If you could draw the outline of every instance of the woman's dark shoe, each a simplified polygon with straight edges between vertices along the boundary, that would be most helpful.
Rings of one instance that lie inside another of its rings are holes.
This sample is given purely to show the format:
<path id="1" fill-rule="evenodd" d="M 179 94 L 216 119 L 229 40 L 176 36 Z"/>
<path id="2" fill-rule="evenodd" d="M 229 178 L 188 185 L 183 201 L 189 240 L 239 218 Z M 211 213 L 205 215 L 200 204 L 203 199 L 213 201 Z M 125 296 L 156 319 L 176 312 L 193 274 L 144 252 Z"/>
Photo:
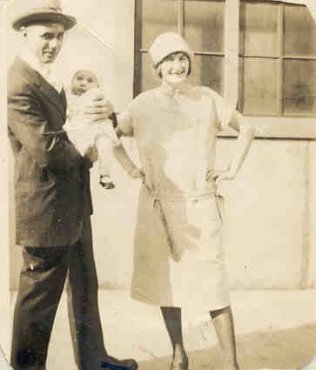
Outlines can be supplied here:
<path id="1" fill-rule="evenodd" d="M 113 358 L 115 357 L 107 356 L 101 363 L 101 367 L 102 369 L 113 370 L 135 370 L 139 367 L 138 366 L 137 362 L 133 359 L 117 360 L 119 359 Z"/>

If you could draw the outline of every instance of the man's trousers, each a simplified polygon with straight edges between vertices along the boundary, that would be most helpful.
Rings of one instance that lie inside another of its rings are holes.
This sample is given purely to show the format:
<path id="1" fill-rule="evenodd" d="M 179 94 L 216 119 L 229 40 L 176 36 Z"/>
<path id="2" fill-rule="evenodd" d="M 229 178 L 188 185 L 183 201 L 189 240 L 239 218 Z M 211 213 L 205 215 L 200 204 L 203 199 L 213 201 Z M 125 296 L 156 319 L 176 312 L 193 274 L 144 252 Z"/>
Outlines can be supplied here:
<path id="1" fill-rule="evenodd" d="M 73 245 L 60 247 L 23 247 L 23 264 L 21 272 L 14 317 L 11 359 L 11 363 L 15 370 L 44 370 L 46 365 L 47 352 L 56 312 L 66 280 L 67 286 L 68 311 L 72 338 L 76 362 L 80 370 L 100 370 L 100 362 L 106 357 L 98 306 L 98 286 L 93 251 L 90 219 L 84 223 L 81 239 Z"/>

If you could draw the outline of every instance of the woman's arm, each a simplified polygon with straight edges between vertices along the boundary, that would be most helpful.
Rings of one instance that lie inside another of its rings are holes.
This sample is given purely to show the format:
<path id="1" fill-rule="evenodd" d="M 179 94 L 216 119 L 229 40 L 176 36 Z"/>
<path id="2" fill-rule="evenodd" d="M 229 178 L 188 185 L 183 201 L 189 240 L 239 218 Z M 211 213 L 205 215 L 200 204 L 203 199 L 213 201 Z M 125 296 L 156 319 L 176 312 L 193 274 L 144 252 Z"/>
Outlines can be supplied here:
<path id="1" fill-rule="evenodd" d="M 143 172 L 136 165 L 131 159 L 123 145 L 121 143 L 121 145 L 113 147 L 113 153 L 114 157 L 120 164 L 125 171 L 130 177 L 134 179 L 143 177 Z"/>
<path id="2" fill-rule="evenodd" d="M 235 153 L 228 169 L 228 170 L 221 174 L 217 175 L 216 180 L 217 185 L 221 180 L 227 180 L 235 178 L 237 174 L 242 166 L 245 159 L 247 155 L 252 141 L 255 134 L 255 129 L 253 125 L 249 124 L 241 114 L 235 111 L 229 125 L 233 128 L 239 132 L 235 149 Z"/>
<path id="3" fill-rule="evenodd" d="M 133 122 L 131 108 L 131 104 L 125 111 L 117 115 L 117 124 L 115 128 L 115 132 L 118 137 L 125 136 L 133 136 L 134 132 L 133 126 Z"/>
<path id="4" fill-rule="evenodd" d="M 118 138 L 121 138 L 119 137 L 124 136 L 124 134 L 122 130 L 121 131 L 120 127 L 117 126 L 115 129 L 115 132 Z"/>

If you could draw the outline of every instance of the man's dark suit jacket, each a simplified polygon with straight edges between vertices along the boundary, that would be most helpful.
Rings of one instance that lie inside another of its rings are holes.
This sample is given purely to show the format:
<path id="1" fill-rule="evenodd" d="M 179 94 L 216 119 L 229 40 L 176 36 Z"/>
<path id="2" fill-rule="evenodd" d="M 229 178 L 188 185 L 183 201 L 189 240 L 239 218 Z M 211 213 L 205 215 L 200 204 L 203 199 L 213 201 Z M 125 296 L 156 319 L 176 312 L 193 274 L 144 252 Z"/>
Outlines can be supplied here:
<path id="1" fill-rule="evenodd" d="M 41 75 L 21 59 L 17 58 L 9 69 L 8 78 L 8 125 L 9 137 L 14 154 L 15 166 L 14 176 L 16 221 L 16 244 L 24 246 L 43 247 L 63 246 L 72 244 L 80 237 L 83 218 L 92 213 L 89 180 L 89 169 L 91 162 L 81 156 L 62 129 L 66 118 L 66 99 L 64 91 L 59 94 Z"/>

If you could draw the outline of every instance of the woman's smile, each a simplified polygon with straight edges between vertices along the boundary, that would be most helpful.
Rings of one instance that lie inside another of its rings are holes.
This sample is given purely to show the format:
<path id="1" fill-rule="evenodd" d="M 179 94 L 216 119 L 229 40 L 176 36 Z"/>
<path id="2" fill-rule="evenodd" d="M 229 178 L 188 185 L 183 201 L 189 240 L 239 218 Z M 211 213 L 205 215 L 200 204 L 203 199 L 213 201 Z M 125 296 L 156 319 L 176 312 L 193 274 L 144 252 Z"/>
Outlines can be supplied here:
<path id="1" fill-rule="evenodd" d="M 173 85 L 181 83 L 187 78 L 189 72 L 190 64 L 189 59 L 185 53 L 181 52 L 177 52 L 171 54 L 165 58 L 162 62 L 160 66 L 161 75 L 164 82 Z"/>

